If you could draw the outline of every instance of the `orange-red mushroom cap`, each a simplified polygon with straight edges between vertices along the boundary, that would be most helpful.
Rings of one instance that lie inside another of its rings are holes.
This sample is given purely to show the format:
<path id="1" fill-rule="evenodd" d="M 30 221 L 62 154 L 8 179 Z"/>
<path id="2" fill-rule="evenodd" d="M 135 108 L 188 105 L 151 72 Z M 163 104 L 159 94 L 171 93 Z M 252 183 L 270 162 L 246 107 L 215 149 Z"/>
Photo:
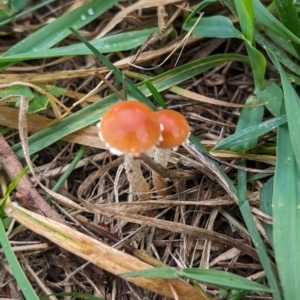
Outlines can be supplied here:
<path id="1" fill-rule="evenodd" d="M 182 144 L 189 136 L 190 130 L 188 123 L 184 116 L 180 113 L 173 110 L 166 109 L 155 112 L 157 118 L 159 122 L 162 126 L 162 133 L 161 131 L 162 138 L 157 145 L 158 148 L 175 148 Z"/>
<path id="2" fill-rule="evenodd" d="M 111 152 L 118 155 L 126 154 L 130 155 L 137 156 L 141 153 L 149 150 L 156 145 L 160 137 L 161 132 L 159 123 L 154 112 L 146 105 L 138 101 L 123 101 L 115 104 L 110 107 L 103 116 L 103 117 L 99 125 L 99 135 L 102 141 L 104 141 Z"/>

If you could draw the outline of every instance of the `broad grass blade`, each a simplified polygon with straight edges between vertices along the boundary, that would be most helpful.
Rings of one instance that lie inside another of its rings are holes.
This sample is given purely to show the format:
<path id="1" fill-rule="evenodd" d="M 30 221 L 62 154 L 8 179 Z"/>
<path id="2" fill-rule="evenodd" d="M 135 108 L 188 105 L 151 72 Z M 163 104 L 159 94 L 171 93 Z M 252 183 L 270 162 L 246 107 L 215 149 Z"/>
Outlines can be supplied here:
<path id="1" fill-rule="evenodd" d="M 219 150 L 229 148 L 235 148 L 239 145 L 245 143 L 250 142 L 254 139 L 256 139 L 261 136 L 273 130 L 279 126 L 284 124 L 288 121 L 286 115 L 282 115 L 281 117 L 270 119 L 259 124 L 258 125 L 250 126 L 246 128 L 231 135 L 216 145 L 214 149 Z"/>
<path id="2" fill-rule="evenodd" d="M 280 279 L 284 295 L 284 299 L 298 299 L 300 294 L 300 241 L 300 180 L 299 182 L 300 175 L 292 145 L 288 125 L 283 125 L 278 129 L 277 148 L 277 160 L 274 180 L 273 197 L 273 234 L 275 257 L 278 269 Z"/>
<path id="3" fill-rule="evenodd" d="M 43 27 L 20 42 L 12 47 L 6 52 L 2 56 L 10 56 L 28 52 L 32 51 L 37 52 L 50 48 L 62 40 L 71 33 L 69 27 L 75 28 L 76 30 L 88 24 L 114 5 L 118 0 L 92 0 L 73 11 L 60 17 L 53 22 Z M 0 66 L 0 70 L 4 69 L 11 65 L 10 63 L 2 63 Z"/>
<path id="4" fill-rule="evenodd" d="M 292 146 L 295 156 L 296 161 L 299 169 L 300 169 L 300 140 L 299 136 L 300 120 L 299 115 L 300 117 L 300 99 L 297 93 L 294 88 L 290 82 L 288 77 L 284 70 L 276 58 L 271 52 L 267 50 L 270 57 L 272 61 L 278 70 L 280 74 L 282 85 L 284 97 L 285 110 L 287 115 L 288 124 L 290 137 Z"/>

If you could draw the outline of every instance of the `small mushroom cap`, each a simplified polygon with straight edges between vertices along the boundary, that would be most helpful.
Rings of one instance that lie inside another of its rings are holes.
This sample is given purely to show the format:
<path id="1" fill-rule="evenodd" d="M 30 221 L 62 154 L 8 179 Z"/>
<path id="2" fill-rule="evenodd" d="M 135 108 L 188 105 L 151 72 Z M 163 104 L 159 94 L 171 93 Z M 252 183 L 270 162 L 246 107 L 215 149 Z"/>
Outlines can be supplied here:
<path id="1" fill-rule="evenodd" d="M 157 144 L 161 132 L 159 123 L 154 112 L 146 105 L 138 101 L 123 101 L 115 104 L 110 107 L 103 116 L 99 128 L 99 135 L 113 154 L 121 155 L 121 154 L 137 156 L 141 153 L 149 150 Z"/>
<path id="2" fill-rule="evenodd" d="M 180 113 L 173 110 L 166 109 L 155 112 L 157 118 L 159 122 L 163 128 L 161 133 L 162 139 L 158 142 L 157 147 L 160 148 L 175 148 L 182 144 L 189 136 L 190 130 L 188 123 L 185 117 Z"/>

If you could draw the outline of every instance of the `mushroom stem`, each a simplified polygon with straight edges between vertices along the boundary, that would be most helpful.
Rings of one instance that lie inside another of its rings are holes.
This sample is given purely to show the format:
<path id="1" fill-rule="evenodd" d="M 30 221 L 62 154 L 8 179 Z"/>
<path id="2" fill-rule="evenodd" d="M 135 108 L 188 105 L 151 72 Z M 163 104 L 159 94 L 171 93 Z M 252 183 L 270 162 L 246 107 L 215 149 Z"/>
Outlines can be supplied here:
<path id="1" fill-rule="evenodd" d="M 165 167 L 160 164 L 159 164 L 153 160 L 150 156 L 143 152 L 142 152 L 139 157 L 147 166 L 155 172 L 159 174 L 161 177 L 165 178 L 169 178 L 170 176 L 170 171 Z"/>
<path id="2" fill-rule="evenodd" d="M 166 167 L 171 153 L 171 149 L 175 149 L 183 142 L 188 138 L 189 132 L 189 127 L 188 123 L 183 115 L 178 112 L 173 110 L 164 109 L 154 112 L 159 122 L 162 129 L 161 134 L 161 139 L 158 141 L 154 161 L 160 164 L 164 167 Z M 165 179 L 164 179 L 156 173 L 153 173 L 153 180 L 157 195 L 162 196 L 166 196 L 171 192 L 166 188 L 167 184 Z"/>
<path id="3" fill-rule="evenodd" d="M 141 201 L 149 200 L 151 195 L 150 193 L 150 189 L 142 173 L 141 168 L 140 161 L 139 159 L 135 159 L 133 156 L 129 155 L 125 155 L 124 158 L 124 164 L 129 184 L 132 186 L 138 197 Z"/>
<path id="4" fill-rule="evenodd" d="M 152 177 L 155 190 L 158 196 L 166 196 L 170 194 L 170 192 L 167 188 L 167 183 L 166 179 L 161 176 L 157 173 L 153 171 Z M 155 162 L 166 168 L 168 163 L 168 159 L 169 159 L 171 153 L 171 149 L 167 149 L 157 148 L 155 149 L 154 160 Z"/>

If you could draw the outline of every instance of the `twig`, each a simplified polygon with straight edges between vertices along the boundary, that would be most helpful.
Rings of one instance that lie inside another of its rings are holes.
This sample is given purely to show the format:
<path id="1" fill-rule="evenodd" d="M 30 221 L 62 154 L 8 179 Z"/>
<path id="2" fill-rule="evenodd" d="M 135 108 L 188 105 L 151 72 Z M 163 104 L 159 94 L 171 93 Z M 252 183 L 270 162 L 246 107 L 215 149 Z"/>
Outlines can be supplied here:
<path id="1" fill-rule="evenodd" d="M 64 219 L 43 199 L 34 187 L 27 174 L 25 174 L 18 183 L 16 188 L 17 192 L 16 196 L 18 197 L 27 208 L 39 214 L 43 215 L 56 221 L 64 224 Z M 11 180 L 18 175 L 23 168 L 22 164 L 20 162 L 6 141 L 2 134 L 0 134 L 0 162 L 2 163 L 7 175 Z"/>

